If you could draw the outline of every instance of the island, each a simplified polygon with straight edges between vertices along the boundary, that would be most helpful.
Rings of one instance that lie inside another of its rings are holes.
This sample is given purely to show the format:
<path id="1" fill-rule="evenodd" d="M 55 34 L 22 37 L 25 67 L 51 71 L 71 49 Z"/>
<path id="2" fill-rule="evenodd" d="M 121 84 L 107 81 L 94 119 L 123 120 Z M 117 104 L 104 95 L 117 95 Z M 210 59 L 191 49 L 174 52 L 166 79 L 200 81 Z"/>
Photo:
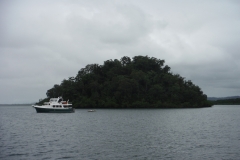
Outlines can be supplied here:
<path id="1" fill-rule="evenodd" d="M 240 105 L 240 98 L 236 98 L 232 97 L 234 98 L 224 99 L 218 99 L 214 101 L 211 102 L 215 105 Z"/>
<path id="2" fill-rule="evenodd" d="M 39 100 L 38 104 L 42 104 L 50 99 L 54 97 L 63 96 L 65 100 L 70 100 L 75 108 L 188 108 L 211 107 L 212 103 L 206 99 L 207 97 L 198 86 L 192 83 L 191 80 L 186 80 L 178 74 L 174 74 L 169 70 L 171 69 L 168 65 L 164 65 L 165 61 L 157 58 L 145 56 L 136 56 L 132 58 L 125 56 L 119 60 L 117 59 L 112 60 L 112 59 L 104 61 L 103 65 L 95 64 L 89 64 L 85 66 L 85 68 L 80 69 L 75 77 L 70 77 L 67 79 L 62 80 L 61 84 L 56 84 L 46 92 L 47 98 Z"/>

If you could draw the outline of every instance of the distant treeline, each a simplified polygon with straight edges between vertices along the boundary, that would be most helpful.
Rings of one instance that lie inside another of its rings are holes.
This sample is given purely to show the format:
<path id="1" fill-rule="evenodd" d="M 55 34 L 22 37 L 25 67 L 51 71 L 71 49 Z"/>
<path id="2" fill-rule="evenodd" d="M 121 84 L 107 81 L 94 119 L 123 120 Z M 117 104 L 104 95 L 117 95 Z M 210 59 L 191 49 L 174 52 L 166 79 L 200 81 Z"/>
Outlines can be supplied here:
<path id="1" fill-rule="evenodd" d="M 212 101 L 213 104 L 218 105 L 240 105 L 240 98 L 235 98 L 237 99 L 230 99 L 220 100 Z"/>
<path id="2" fill-rule="evenodd" d="M 70 100 L 76 108 L 91 108 L 89 107 L 98 108 L 151 108 L 174 107 L 208 107 L 212 105 L 207 99 L 207 97 L 198 86 L 194 85 L 190 80 L 186 80 L 178 74 L 174 74 L 170 72 L 170 68 L 168 65 L 164 65 L 164 60 L 157 59 L 153 57 L 143 56 L 136 56 L 132 58 L 125 56 L 118 60 L 106 60 L 103 65 L 93 64 L 89 64 L 84 68 L 80 69 L 76 77 L 71 77 L 62 81 L 60 85 L 56 84 L 52 88 L 47 91 L 47 98 L 39 102 L 39 104 L 49 100 L 49 98 L 61 96 L 66 100 Z"/>

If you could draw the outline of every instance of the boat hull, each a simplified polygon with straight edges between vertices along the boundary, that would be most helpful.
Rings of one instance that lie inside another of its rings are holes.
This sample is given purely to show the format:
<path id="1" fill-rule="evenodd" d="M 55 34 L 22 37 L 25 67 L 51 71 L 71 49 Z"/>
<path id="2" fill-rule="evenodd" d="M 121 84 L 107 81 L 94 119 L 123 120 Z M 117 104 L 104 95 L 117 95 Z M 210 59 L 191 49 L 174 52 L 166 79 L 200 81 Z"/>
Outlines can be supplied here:
<path id="1" fill-rule="evenodd" d="M 35 108 L 37 113 L 74 113 L 75 112 L 74 108 L 48 108 L 34 107 Z"/>

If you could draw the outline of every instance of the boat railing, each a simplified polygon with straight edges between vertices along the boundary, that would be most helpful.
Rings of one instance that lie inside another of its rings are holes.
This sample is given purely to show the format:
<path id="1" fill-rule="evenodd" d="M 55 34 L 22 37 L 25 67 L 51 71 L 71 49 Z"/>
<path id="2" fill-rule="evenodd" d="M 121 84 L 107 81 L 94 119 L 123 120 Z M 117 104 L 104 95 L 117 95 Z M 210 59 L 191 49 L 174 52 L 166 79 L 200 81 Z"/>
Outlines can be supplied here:
<path id="1" fill-rule="evenodd" d="M 65 102 L 67 101 L 62 101 L 62 104 L 72 104 L 72 102 L 67 102 L 69 101 Z"/>

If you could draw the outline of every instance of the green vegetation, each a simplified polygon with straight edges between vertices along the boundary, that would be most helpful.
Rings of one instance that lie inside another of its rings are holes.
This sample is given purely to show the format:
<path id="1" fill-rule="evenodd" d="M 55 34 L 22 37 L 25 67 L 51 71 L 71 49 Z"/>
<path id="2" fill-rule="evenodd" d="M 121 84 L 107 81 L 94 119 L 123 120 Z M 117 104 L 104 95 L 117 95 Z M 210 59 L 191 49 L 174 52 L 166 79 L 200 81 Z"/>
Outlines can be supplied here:
<path id="1" fill-rule="evenodd" d="M 90 64 L 80 70 L 76 76 L 77 77 L 70 77 L 68 80 L 64 79 L 60 85 L 55 85 L 46 92 L 48 98 L 60 96 L 63 96 L 65 100 L 70 99 L 76 108 L 87 108 L 91 107 L 98 108 L 151 108 L 174 107 L 207 107 L 211 106 L 211 102 L 207 101 L 207 97 L 198 86 L 194 85 L 190 80 L 186 81 L 181 75 L 171 73 L 169 65 L 164 65 L 164 60 L 157 59 L 153 57 L 151 58 L 147 56 L 136 56 L 131 59 L 131 58 L 125 56 L 118 60 L 106 60 L 103 65 L 94 64 Z M 47 100 L 47 99 L 40 101 L 42 102 Z"/>
<path id="2" fill-rule="evenodd" d="M 218 105 L 240 105 L 240 98 L 237 98 L 233 99 L 226 99 L 222 100 L 212 101 L 213 104 Z"/>

